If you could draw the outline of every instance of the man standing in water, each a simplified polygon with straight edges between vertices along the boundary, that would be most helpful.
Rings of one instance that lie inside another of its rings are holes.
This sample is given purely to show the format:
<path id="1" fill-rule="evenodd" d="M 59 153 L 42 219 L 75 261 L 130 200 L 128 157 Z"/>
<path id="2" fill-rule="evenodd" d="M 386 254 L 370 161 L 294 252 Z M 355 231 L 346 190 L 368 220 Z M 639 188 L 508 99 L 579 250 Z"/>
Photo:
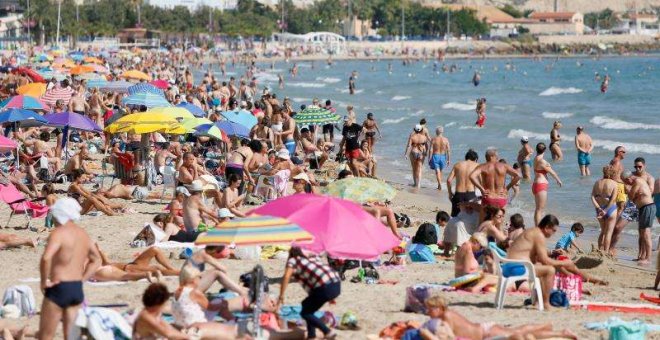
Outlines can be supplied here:
<path id="1" fill-rule="evenodd" d="M 477 197 L 476 196 L 474 186 L 470 180 L 470 175 L 478 165 L 478 153 L 471 149 L 466 152 L 465 161 L 460 161 L 454 165 L 447 178 L 447 188 L 450 200 L 452 204 L 451 216 L 454 217 L 458 215 L 460 210 L 459 207 L 461 202 L 468 202 Z M 452 192 L 452 182 L 456 178 L 455 192 Z"/>
<path id="2" fill-rule="evenodd" d="M 41 312 L 39 339 L 53 339 L 58 325 L 62 320 L 64 337 L 67 339 L 76 318 L 80 305 L 84 300 L 83 283 L 91 277 L 101 265 L 101 259 L 97 249 L 86 232 L 74 223 L 80 216 L 81 206 L 73 198 L 60 198 L 50 209 L 57 226 L 50 235 L 40 263 L 41 283 L 41 290 L 44 295 Z"/>
<path id="3" fill-rule="evenodd" d="M 584 131 L 584 127 L 578 126 L 576 130 L 575 144 L 577 151 L 577 159 L 580 171 L 582 176 L 590 176 L 590 171 L 589 166 L 591 163 L 591 153 L 593 149 L 593 145 L 591 137 Z"/>
<path id="4" fill-rule="evenodd" d="M 505 208 L 508 202 L 508 192 L 520 179 L 518 172 L 507 164 L 499 162 L 499 158 L 496 149 L 492 148 L 486 151 L 486 162 L 476 167 L 474 171 L 470 174 L 470 180 L 475 187 L 480 190 L 482 194 L 482 198 L 481 202 L 484 207 L 489 205 L 501 208 Z M 506 175 L 511 176 L 511 181 L 506 186 Z"/>
<path id="5" fill-rule="evenodd" d="M 354 95 L 356 86 L 355 85 L 355 79 L 357 78 L 357 74 L 354 70 L 349 78 L 348 86 L 349 92 L 350 95 Z"/>
<path id="6" fill-rule="evenodd" d="M 449 142 L 447 138 L 443 136 L 444 129 L 441 125 L 436 128 L 436 137 L 433 138 L 431 142 L 431 155 L 429 159 L 429 165 L 431 169 L 435 171 L 435 173 L 438 185 L 438 190 L 442 190 L 442 170 L 450 164 L 450 155 L 451 155 Z"/>
<path id="7" fill-rule="evenodd" d="M 652 250 L 651 231 L 656 213 L 656 207 L 653 201 L 652 194 L 652 190 L 645 179 L 635 176 L 629 171 L 625 171 L 621 176 L 625 184 L 630 185 L 629 195 L 630 199 L 636 206 L 639 212 L 638 220 L 639 240 L 638 264 L 643 266 L 650 264 L 650 257 Z"/>
<path id="8" fill-rule="evenodd" d="M 533 153 L 533 150 L 529 144 L 529 140 L 527 136 L 523 136 L 520 141 L 521 145 L 521 148 L 518 153 L 517 157 L 517 161 L 521 169 L 522 175 L 523 180 L 529 180 L 531 177 L 532 160 L 531 157 Z"/>

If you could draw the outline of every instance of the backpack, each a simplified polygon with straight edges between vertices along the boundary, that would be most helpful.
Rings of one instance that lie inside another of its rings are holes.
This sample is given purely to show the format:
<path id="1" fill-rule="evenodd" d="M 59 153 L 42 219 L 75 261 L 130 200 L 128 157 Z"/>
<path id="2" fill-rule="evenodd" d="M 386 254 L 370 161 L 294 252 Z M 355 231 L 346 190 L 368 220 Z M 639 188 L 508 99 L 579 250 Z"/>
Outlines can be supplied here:
<path id="1" fill-rule="evenodd" d="M 435 257 L 431 249 L 425 245 L 413 243 L 409 249 L 408 254 L 412 262 L 432 263 L 436 263 Z"/>
<path id="2" fill-rule="evenodd" d="M 17 286 L 12 286 L 7 289 L 4 294 L 2 305 L 15 305 L 20 312 L 20 316 L 31 316 L 36 314 L 36 304 L 32 290 L 29 286 L 25 285 L 15 285 Z"/>
<path id="3" fill-rule="evenodd" d="M 418 229 L 412 240 L 413 243 L 418 244 L 429 245 L 438 243 L 438 236 L 436 228 L 433 224 L 429 223 L 423 223 Z"/>

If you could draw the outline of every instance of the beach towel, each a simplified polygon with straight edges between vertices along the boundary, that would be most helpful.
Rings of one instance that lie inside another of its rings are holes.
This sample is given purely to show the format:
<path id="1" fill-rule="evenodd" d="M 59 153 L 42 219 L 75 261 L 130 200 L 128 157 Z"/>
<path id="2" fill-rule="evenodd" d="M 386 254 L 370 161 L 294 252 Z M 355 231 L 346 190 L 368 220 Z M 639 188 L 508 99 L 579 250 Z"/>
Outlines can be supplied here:
<path id="1" fill-rule="evenodd" d="M 102 340 L 131 339 L 132 332 L 132 328 L 119 312 L 107 308 L 85 307 L 79 310 L 73 329 L 72 339 L 77 339 L 81 338 L 82 329 L 86 329 L 91 335 L 94 340 Z"/>
<path id="2" fill-rule="evenodd" d="M 418 244 L 412 243 L 408 250 L 408 254 L 412 262 L 425 263 L 435 263 L 437 262 L 433 253 L 431 249 L 427 246 L 423 244 Z"/>
<path id="3" fill-rule="evenodd" d="M 289 178 L 290 178 L 291 171 L 287 169 L 283 170 L 281 170 L 277 172 L 274 176 L 274 184 L 273 186 L 277 194 L 277 197 L 281 197 L 286 195 L 287 187 Z"/>
<path id="4" fill-rule="evenodd" d="M 609 340 L 644 340 L 647 332 L 655 332 L 660 331 L 660 325 L 654 324 L 647 324 L 637 319 L 630 322 L 624 321 L 617 317 L 611 317 L 605 322 L 594 322 L 585 324 L 585 328 L 592 330 L 609 330 Z"/>
<path id="5" fill-rule="evenodd" d="M 8 305 L 13 305 L 17 306 L 21 316 L 33 316 L 36 312 L 36 304 L 32 290 L 29 286 L 25 285 L 16 285 L 10 287 L 5 291 L 2 304 L 3 306 Z"/>
<path id="6" fill-rule="evenodd" d="M 154 246 L 158 248 L 165 249 L 191 248 L 193 248 L 200 249 L 206 247 L 202 245 L 197 245 L 196 246 L 194 242 L 187 242 L 189 243 L 183 242 L 170 241 L 167 241 L 163 242 L 157 242 Z"/>
<path id="7" fill-rule="evenodd" d="M 582 298 L 582 286 L 583 284 L 581 276 L 573 274 L 569 275 L 560 274 L 556 274 L 555 277 L 553 289 L 561 290 L 565 292 L 570 303 L 580 301 Z"/>

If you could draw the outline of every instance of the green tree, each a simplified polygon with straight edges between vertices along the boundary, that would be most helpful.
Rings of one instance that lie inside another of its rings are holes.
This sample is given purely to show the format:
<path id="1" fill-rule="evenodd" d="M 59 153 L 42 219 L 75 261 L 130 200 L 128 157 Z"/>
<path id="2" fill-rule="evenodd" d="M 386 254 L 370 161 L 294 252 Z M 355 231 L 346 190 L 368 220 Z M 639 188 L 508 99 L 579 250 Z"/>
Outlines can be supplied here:
<path id="1" fill-rule="evenodd" d="M 591 12 L 584 15 L 584 24 L 594 29 L 598 28 L 603 29 L 610 29 L 614 27 L 619 24 L 619 21 L 612 10 L 607 8 L 599 12 Z"/>

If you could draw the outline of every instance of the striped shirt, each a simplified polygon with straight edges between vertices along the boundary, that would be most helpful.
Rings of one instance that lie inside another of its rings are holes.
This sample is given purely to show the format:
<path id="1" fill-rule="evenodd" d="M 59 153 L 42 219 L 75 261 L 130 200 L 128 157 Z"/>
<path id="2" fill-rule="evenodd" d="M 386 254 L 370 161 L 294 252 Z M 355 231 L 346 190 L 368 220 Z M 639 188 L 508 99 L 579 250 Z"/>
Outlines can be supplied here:
<path id="1" fill-rule="evenodd" d="M 327 284 L 340 281 L 339 275 L 331 268 L 327 265 L 323 264 L 317 257 L 290 257 L 287 261 L 287 267 L 293 269 L 293 278 L 300 282 L 304 289 L 308 292 L 315 288 L 317 288 Z"/>

